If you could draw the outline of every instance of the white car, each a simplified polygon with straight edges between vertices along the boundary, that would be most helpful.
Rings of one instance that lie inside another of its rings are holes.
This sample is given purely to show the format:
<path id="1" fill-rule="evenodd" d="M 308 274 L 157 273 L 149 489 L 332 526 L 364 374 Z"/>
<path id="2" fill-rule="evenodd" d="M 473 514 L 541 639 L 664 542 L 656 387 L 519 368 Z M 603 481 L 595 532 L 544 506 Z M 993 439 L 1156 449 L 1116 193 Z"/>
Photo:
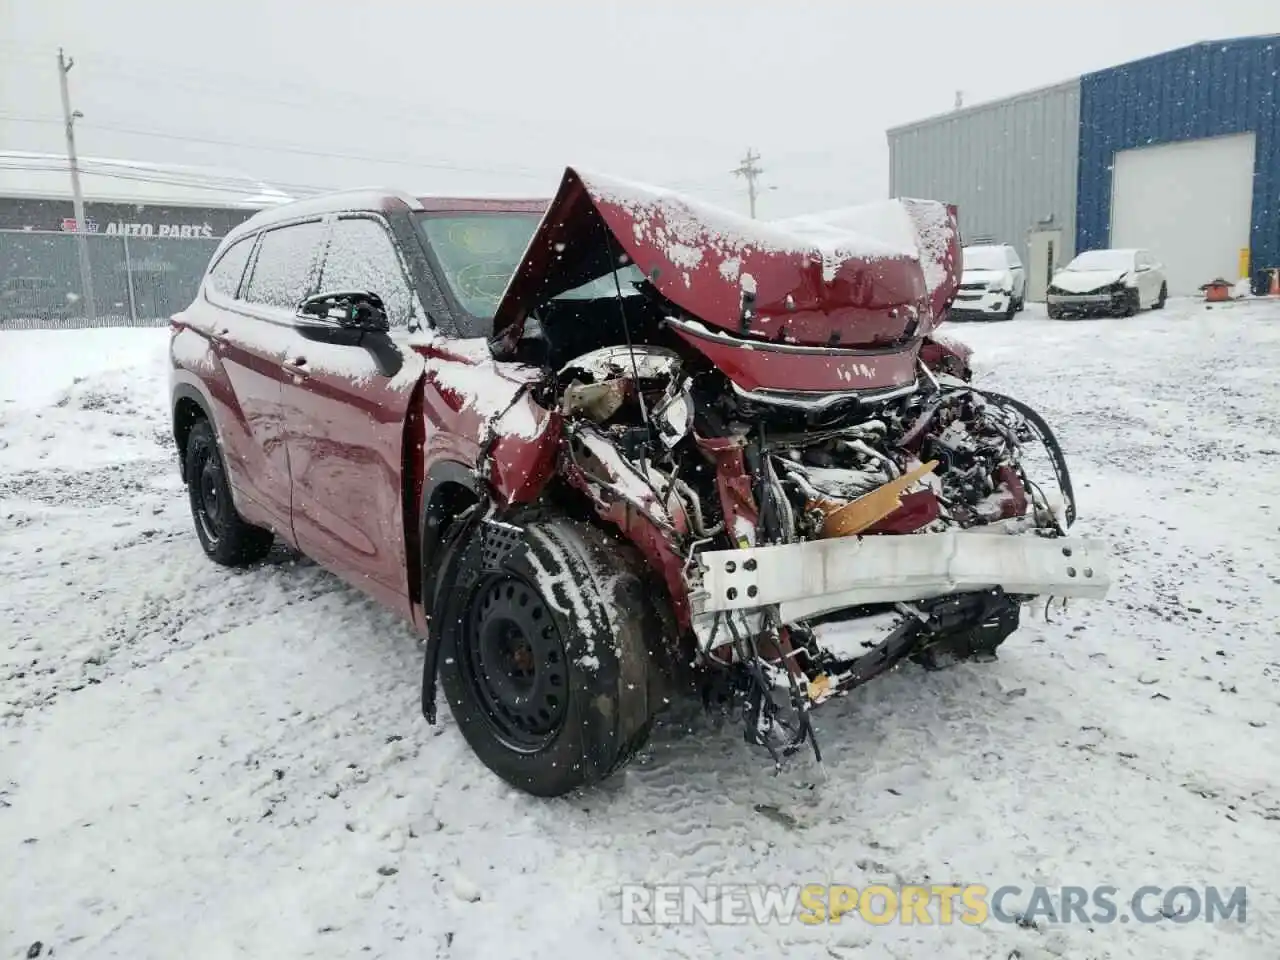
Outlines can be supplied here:
<path id="1" fill-rule="evenodd" d="M 1026 277 L 1024 268 L 1015 248 L 1007 244 L 964 246 L 962 253 L 963 272 L 960 286 L 947 318 L 954 320 L 976 320 L 1011 319 L 1024 306 Z"/>
<path id="2" fill-rule="evenodd" d="M 1131 316 L 1148 307 L 1159 309 L 1163 307 L 1169 294 L 1163 267 L 1148 250 L 1140 249 L 1106 249 L 1089 251 L 1079 255 L 1054 276 L 1047 292 L 1047 309 L 1049 318 L 1092 315 Z"/>

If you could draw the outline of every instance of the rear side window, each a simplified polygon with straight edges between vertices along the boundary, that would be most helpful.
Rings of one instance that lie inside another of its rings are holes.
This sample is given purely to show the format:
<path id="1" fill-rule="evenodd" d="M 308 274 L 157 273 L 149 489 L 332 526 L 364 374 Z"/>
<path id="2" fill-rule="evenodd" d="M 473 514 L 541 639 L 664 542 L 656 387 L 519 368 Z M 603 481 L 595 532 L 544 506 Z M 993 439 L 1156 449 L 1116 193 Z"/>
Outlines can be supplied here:
<path id="1" fill-rule="evenodd" d="M 311 277 L 319 243 L 323 235 L 323 226 L 318 220 L 275 229 L 263 234 L 258 254 L 243 298 L 255 303 L 293 310 L 309 291 Z"/>
<path id="2" fill-rule="evenodd" d="M 382 300 L 392 327 L 407 327 L 412 312 L 413 294 L 405 278 L 399 255 L 391 238 L 378 221 L 366 218 L 340 219 L 334 224 L 320 284 L 321 292 L 360 291 L 376 293 Z"/>
<path id="3" fill-rule="evenodd" d="M 1017 268 L 1022 266 L 1020 259 L 1015 249 L 1011 246 L 1006 247 L 1008 262 L 1011 267 Z"/>
<path id="4" fill-rule="evenodd" d="M 209 272 L 208 283 L 212 289 L 229 297 L 234 297 L 238 289 L 253 246 L 254 237 L 248 237 L 236 242 L 226 250 Z"/>

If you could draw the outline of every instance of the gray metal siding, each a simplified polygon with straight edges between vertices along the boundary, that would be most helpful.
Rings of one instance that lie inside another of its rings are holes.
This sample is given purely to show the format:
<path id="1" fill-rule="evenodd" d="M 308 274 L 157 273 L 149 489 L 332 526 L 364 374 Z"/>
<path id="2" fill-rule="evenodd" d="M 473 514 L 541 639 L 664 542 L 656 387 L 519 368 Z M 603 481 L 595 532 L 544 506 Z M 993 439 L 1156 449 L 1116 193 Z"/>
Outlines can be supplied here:
<path id="1" fill-rule="evenodd" d="M 996 102 L 972 107 L 888 131 L 891 195 L 941 200 L 957 203 L 962 234 L 966 239 L 984 236 L 1015 245 L 1024 261 L 1028 260 L 1027 233 L 1037 229 L 1062 229 L 1061 263 L 1073 255 L 1079 148 L 1080 84 L 1072 81 Z"/>

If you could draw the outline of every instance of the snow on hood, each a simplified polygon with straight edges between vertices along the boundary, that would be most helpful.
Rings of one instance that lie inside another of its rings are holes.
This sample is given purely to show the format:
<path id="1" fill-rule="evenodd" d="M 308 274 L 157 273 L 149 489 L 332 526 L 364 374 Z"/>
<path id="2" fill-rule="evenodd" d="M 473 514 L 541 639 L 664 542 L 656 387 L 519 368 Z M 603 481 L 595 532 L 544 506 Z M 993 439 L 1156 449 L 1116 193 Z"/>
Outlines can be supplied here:
<path id="1" fill-rule="evenodd" d="M 1005 278 L 1011 272 L 1007 269 L 1002 270 L 996 269 L 965 269 L 962 274 L 961 283 L 968 283 L 988 282 Z"/>
<path id="2" fill-rule="evenodd" d="M 1126 270 L 1119 269 L 1115 270 L 1101 270 L 1079 271 L 1064 270 L 1053 277 L 1051 285 L 1069 293 L 1089 293 L 1117 282 L 1126 274 Z"/>
<path id="3" fill-rule="evenodd" d="M 806 236 L 811 231 L 828 231 L 876 239 L 920 262 L 934 315 L 939 315 L 956 290 L 959 241 L 955 208 L 937 201 L 899 198 L 843 208 L 824 213 L 807 215 L 776 221 L 778 225 Z"/>
<path id="4" fill-rule="evenodd" d="M 803 345 L 879 345 L 926 333 L 955 290 L 959 247 L 953 210 L 940 203 L 913 200 L 893 201 L 776 223 L 749 219 L 668 190 L 569 168 L 495 314 L 495 333 L 511 340 L 518 336 L 528 312 L 557 295 L 608 273 L 617 265 L 636 264 L 659 294 L 702 322 L 741 334 Z"/>

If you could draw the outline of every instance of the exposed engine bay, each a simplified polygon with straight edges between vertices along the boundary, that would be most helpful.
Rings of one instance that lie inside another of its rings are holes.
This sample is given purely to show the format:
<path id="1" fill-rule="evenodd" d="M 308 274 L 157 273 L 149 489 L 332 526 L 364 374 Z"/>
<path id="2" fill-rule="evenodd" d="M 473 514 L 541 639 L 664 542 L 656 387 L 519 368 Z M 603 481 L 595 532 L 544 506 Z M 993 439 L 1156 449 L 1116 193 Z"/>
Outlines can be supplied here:
<path id="1" fill-rule="evenodd" d="M 1075 512 L 1071 483 L 1056 439 L 1038 416 L 1009 397 L 983 392 L 954 377 L 924 369 L 918 389 L 889 399 L 820 411 L 744 398 L 719 371 L 664 346 L 602 347 L 564 363 L 541 398 L 564 416 L 566 476 L 612 504 L 648 517 L 678 551 L 686 589 L 697 592 L 700 555 L 705 551 L 797 543 L 835 537 L 938 532 L 983 527 L 1002 533 L 1065 534 Z M 861 684 L 909 655 L 932 667 L 953 659 L 989 656 L 1018 623 L 1019 599 L 999 592 L 913 604 L 879 602 L 785 623 L 773 612 L 695 617 L 696 666 L 705 668 L 704 697 L 723 704 L 740 700 L 746 706 L 748 738 L 780 757 L 813 737 L 806 718 L 809 707 Z M 834 622 L 873 626 L 883 632 L 865 651 L 834 651 L 822 643 L 822 628 Z M 1024 469 L 1024 447 L 1043 443 L 1051 469 L 1047 477 L 1031 478 Z M 888 488 L 894 494 L 866 511 L 858 508 Z M 737 483 L 724 474 L 741 460 Z"/>
<path id="2" fill-rule="evenodd" d="M 684 198 L 570 171 L 499 306 L 491 348 L 496 359 L 540 371 L 526 396 L 557 425 L 555 484 L 541 495 L 579 504 L 634 545 L 644 557 L 678 628 L 670 659 L 698 685 L 708 706 L 742 710 L 747 741 L 768 748 L 776 763 L 808 742 L 820 757 L 809 716 L 811 707 L 848 692 L 910 657 L 931 668 L 959 659 L 987 659 L 1017 627 L 1022 603 L 1036 596 L 1101 597 L 1107 590 L 1104 552 L 1096 542 L 1067 537 L 1076 509 L 1063 453 L 1044 419 L 1019 401 L 972 386 L 968 349 L 935 334 L 958 285 L 960 248 L 954 208 L 919 200 L 844 211 L 834 220 L 790 224 L 791 234 L 737 222 Z M 602 278 L 611 280 L 612 295 L 560 296 Z M 896 239 L 883 244 L 849 231 L 869 225 Z"/>

